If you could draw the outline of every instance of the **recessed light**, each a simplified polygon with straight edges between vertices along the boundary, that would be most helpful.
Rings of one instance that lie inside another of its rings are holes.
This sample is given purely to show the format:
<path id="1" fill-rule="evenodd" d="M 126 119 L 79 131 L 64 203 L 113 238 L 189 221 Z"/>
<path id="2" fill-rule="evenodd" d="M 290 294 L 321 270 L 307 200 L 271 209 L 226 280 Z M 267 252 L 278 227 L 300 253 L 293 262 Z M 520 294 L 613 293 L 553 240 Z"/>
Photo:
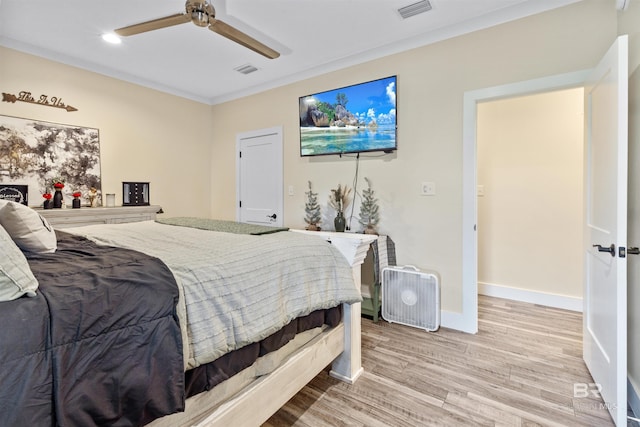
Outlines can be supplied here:
<path id="1" fill-rule="evenodd" d="M 120 44 L 121 42 L 121 38 L 117 35 L 113 33 L 106 33 L 102 35 L 102 39 L 107 42 L 113 44 Z"/>

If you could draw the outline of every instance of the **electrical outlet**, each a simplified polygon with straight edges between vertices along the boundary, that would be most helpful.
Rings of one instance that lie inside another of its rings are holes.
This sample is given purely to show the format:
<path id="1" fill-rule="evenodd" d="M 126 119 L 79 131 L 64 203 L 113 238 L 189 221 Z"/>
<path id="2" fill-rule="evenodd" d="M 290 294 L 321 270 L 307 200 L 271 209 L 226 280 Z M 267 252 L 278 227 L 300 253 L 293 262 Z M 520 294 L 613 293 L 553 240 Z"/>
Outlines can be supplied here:
<path id="1" fill-rule="evenodd" d="M 436 195 L 436 186 L 434 182 L 422 182 L 421 190 L 421 194 L 427 196 L 432 196 Z"/>

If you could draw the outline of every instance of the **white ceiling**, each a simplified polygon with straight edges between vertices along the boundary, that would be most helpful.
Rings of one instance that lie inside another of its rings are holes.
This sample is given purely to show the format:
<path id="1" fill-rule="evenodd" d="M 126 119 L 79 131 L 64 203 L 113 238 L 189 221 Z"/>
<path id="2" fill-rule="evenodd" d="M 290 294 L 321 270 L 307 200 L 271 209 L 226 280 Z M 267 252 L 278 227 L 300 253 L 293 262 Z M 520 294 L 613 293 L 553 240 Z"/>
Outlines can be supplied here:
<path id="1" fill-rule="evenodd" d="M 100 38 L 102 34 L 118 28 L 173 14 L 184 12 L 184 0 L 0 0 L 0 45 L 209 104 L 215 104 L 380 57 L 566 5 L 580 0 L 430 0 L 433 10 L 403 20 L 396 10 L 418 0 L 212 0 L 217 18 L 245 32 L 281 53 L 279 58 L 272 60 L 263 57 L 205 28 L 189 23 L 124 38 L 120 45 L 109 45 Z M 248 64 L 256 66 L 259 70 L 246 76 L 233 69 Z"/>

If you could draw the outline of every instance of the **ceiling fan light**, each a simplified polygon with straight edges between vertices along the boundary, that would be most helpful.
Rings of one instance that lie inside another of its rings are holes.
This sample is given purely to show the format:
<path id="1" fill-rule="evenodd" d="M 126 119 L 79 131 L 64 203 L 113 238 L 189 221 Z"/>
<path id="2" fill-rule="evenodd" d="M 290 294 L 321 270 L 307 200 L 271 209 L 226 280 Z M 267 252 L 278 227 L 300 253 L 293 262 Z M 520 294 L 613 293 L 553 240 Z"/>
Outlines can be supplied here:
<path id="1" fill-rule="evenodd" d="M 107 42 L 113 44 L 120 44 L 121 42 L 121 38 L 117 35 L 113 33 L 106 33 L 102 35 L 102 39 Z"/>
<path id="2" fill-rule="evenodd" d="M 208 26 L 209 22 L 209 16 L 205 11 L 197 10 L 193 10 L 191 14 L 192 22 L 196 25 L 201 27 L 205 27 Z"/>

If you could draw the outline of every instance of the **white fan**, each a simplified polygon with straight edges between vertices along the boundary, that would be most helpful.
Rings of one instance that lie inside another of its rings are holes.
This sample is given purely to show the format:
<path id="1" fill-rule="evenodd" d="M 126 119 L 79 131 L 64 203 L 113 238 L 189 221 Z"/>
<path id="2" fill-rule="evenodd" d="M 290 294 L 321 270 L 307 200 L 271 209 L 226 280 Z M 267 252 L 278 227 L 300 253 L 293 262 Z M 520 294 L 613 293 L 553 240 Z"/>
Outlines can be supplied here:
<path id="1" fill-rule="evenodd" d="M 440 289 L 438 276 L 433 273 L 424 273 L 412 265 L 402 267 L 386 267 L 382 273 L 382 317 L 392 323 L 398 323 L 431 331 L 437 330 L 440 325 Z"/>

